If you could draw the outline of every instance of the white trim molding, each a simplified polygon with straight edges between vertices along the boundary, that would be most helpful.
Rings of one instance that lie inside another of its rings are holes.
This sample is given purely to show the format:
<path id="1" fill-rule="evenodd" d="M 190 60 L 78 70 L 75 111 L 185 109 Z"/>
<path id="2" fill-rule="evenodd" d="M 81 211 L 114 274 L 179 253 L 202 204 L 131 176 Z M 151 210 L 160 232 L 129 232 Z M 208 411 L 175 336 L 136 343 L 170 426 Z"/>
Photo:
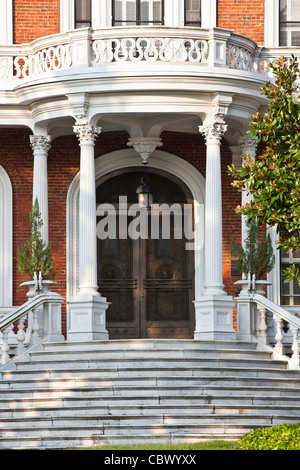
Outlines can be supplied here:
<path id="1" fill-rule="evenodd" d="M 1 15 L 0 18 L 0 45 L 8 45 L 13 44 L 13 11 L 12 0 L 0 0 Z"/>
<path id="2" fill-rule="evenodd" d="M 217 27 L 217 0 L 201 0 L 201 27 L 204 28 L 212 28 Z"/>
<path id="3" fill-rule="evenodd" d="M 73 0 L 60 0 L 60 32 L 63 33 L 74 29 L 75 27 L 75 1 Z"/>
<path id="4" fill-rule="evenodd" d="M 0 167 L 0 306 L 12 306 L 12 294 L 13 290 L 12 286 L 13 270 L 13 203 L 12 205 L 13 198 L 12 187 L 10 179 L 7 173 L 1 165 Z"/>
<path id="5" fill-rule="evenodd" d="M 265 0 L 265 34 L 264 47 L 279 47 L 279 0 Z"/>

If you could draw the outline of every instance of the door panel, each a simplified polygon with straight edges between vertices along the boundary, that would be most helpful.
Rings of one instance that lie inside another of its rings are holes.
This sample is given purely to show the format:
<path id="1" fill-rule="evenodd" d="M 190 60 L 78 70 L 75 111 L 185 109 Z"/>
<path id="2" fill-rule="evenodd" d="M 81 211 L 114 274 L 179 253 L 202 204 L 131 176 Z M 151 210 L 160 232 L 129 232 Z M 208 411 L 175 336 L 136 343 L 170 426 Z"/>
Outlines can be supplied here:
<path id="1" fill-rule="evenodd" d="M 142 239 L 132 240 L 128 235 L 127 239 L 98 240 L 98 277 L 99 291 L 110 303 L 107 313 L 107 327 L 110 339 L 149 338 L 192 338 L 194 330 L 193 281 L 193 252 L 185 250 L 185 238 L 174 238 L 174 218 L 171 214 L 170 218 L 171 236 L 165 240 L 160 233 L 159 238 L 155 239 Z M 125 174 L 116 176 L 99 187 L 102 196 L 102 201 L 116 203 L 116 188 L 120 195 L 128 194 L 128 200 L 134 203 L 135 194 L 130 194 L 130 178 L 134 182 L 132 186 L 135 190 L 139 183 L 141 174 L 137 173 L 134 177 Z M 162 188 L 163 201 L 169 203 L 181 201 L 186 204 L 187 200 L 180 188 L 166 178 L 150 173 L 151 185 Z M 151 217 L 149 211 L 148 221 L 149 231 L 151 235 Z M 109 195 L 110 188 L 114 194 Z M 156 194 L 156 202 L 160 201 Z M 128 225 L 132 219 L 128 218 Z M 169 200 L 164 199 L 168 195 Z M 102 202 L 99 196 L 98 201 Z"/>
<path id="2" fill-rule="evenodd" d="M 137 313 L 138 305 L 138 273 L 139 269 L 137 265 L 135 242 L 129 238 L 124 240 L 118 238 L 114 240 L 107 239 L 98 241 L 98 277 L 99 291 L 110 303 L 106 316 L 107 320 L 107 327 L 110 339 L 137 338 L 140 336 L 140 318 Z"/>
<path id="3" fill-rule="evenodd" d="M 143 337 L 165 337 L 184 338 L 191 337 L 193 333 L 192 308 L 192 272 L 191 253 L 185 250 L 185 239 L 174 239 L 174 217 L 170 217 L 171 235 L 170 239 L 162 239 L 164 238 L 146 240 L 145 263 L 147 267 L 146 278 L 143 278 L 144 297 L 143 298 L 145 311 L 142 319 Z"/>

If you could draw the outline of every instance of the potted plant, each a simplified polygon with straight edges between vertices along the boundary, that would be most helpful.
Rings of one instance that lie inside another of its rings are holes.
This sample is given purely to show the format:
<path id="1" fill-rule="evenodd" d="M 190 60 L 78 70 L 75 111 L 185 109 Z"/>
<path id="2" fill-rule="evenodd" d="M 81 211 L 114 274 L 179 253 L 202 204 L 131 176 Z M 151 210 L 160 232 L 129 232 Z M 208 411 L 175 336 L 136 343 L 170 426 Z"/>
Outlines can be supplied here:
<path id="1" fill-rule="evenodd" d="M 237 267 L 242 274 L 243 279 L 234 283 L 242 285 L 243 290 L 249 291 L 249 290 L 258 292 L 257 289 L 259 285 L 270 284 L 268 281 L 263 279 L 273 268 L 275 264 L 275 257 L 271 239 L 269 234 L 262 233 L 259 240 L 257 223 L 255 219 L 246 219 L 247 235 L 244 242 L 244 246 L 239 246 L 236 241 L 236 237 L 234 234 L 231 245 L 231 248 L 239 257 L 237 261 Z M 263 291 L 259 291 L 259 293 L 264 293 Z"/>
<path id="2" fill-rule="evenodd" d="M 29 238 L 21 244 L 17 251 L 18 263 L 18 270 L 22 277 L 29 280 L 20 284 L 23 286 L 28 286 L 29 290 L 28 297 L 30 297 L 38 291 L 42 291 L 55 283 L 54 280 L 56 274 L 54 270 L 54 262 L 52 257 L 51 246 L 50 242 L 46 244 L 43 239 L 41 229 L 43 225 L 43 221 L 40 213 L 38 199 L 36 198 L 29 216 L 29 222 L 31 229 L 31 234 Z"/>

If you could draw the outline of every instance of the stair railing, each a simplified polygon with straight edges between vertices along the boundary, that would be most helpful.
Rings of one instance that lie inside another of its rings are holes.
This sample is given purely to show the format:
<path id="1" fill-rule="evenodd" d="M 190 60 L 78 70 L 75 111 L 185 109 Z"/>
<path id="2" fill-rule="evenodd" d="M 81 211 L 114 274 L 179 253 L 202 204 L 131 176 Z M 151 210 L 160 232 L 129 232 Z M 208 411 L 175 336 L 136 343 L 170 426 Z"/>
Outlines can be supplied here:
<path id="1" fill-rule="evenodd" d="M 6 364 L 14 357 L 18 356 L 26 351 L 29 347 L 41 342 L 43 338 L 40 334 L 40 317 L 47 305 L 53 307 L 58 306 L 60 308 L 63 301 L 62 297 L 56 293 L 48 291 L 47 293 L 38 294 L 13 311 L 5 315 L 0 321 L 0 331 L 2 334 L 2 341 L 0 362 L 1 366 Z M 17 345 L 14 352 L 11 349 L 8 340 L 9 334 L 16 328 L 17 330 L 16 335 Z M 25 329 L 26 321 L 32 311 L 32 323 L 29 327 Z M 50 309 L 48 308 L 48 314 Z"/>
<path id="2" fill-rule="evenodd" d="M 290 367 L 300 367 L 300 350 L 299 341 L 300 319 L 282 307 L 273 302 L 260 293 L 248 291 L 248 293 L 242 291 L 239 296 L 235 298 L 237 305 L 237 335 L 238 339 L 247 340 L 255 337 L 261 343 L 273 349 L 274 353 L 278 353 L 285 356 L 285 348 L 283 342 L 283 328 L 288 328 L 292 335 L 292 342 L 291 347 L 292 355 L 288 358 Z M 275 344 L 270 344 L 268 333 L 268 312 L 273 318 L 275 326 Z"/>

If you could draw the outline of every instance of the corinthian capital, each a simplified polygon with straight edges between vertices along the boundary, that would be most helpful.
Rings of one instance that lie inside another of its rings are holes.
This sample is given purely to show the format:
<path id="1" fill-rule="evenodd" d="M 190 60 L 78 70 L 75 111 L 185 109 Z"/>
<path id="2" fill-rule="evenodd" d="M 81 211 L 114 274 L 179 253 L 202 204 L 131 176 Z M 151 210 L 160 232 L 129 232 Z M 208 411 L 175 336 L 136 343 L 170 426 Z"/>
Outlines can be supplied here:
<path id="1" fill-rule="evenodd" d="M 30 135 L 30 144 L 34 152 L 36 152 L 35 151 L 48 153 L 48 150 L 49 152 L 51 146 L 50 144 L 51 138 L 50 136 L 46 136 Z"/>
<path id="2" fill-rule="evenodd" d="M 79 124 L 72 127 L 76 135 L 80 142 L 80 144 L 94 144 L 95 141 L 98 136 L 101 132 L 101 128 L 99 127 L 92 126 L 87 124 Z"/>
<path id="3" fill-rule="evenodd" d="M 225 133 L 227 129 L 227 125 L 223 123 L 214 123 L 214 124 L 199 126 L 199 130 L 204 136 L 207 144 L 208 143 L 220 143 L 222 137 Z"/>
<path id="4" fill-rule="evenodd" d="M 242 152 L 245 156 L 245 154 L 249 154 L 252 158 L 255 158 L 256 151 L 258 143 L 258 141 L 257 137 L 248 135 L 247 136 L 241 137 L 240 141 L 241 145 Z"/>

